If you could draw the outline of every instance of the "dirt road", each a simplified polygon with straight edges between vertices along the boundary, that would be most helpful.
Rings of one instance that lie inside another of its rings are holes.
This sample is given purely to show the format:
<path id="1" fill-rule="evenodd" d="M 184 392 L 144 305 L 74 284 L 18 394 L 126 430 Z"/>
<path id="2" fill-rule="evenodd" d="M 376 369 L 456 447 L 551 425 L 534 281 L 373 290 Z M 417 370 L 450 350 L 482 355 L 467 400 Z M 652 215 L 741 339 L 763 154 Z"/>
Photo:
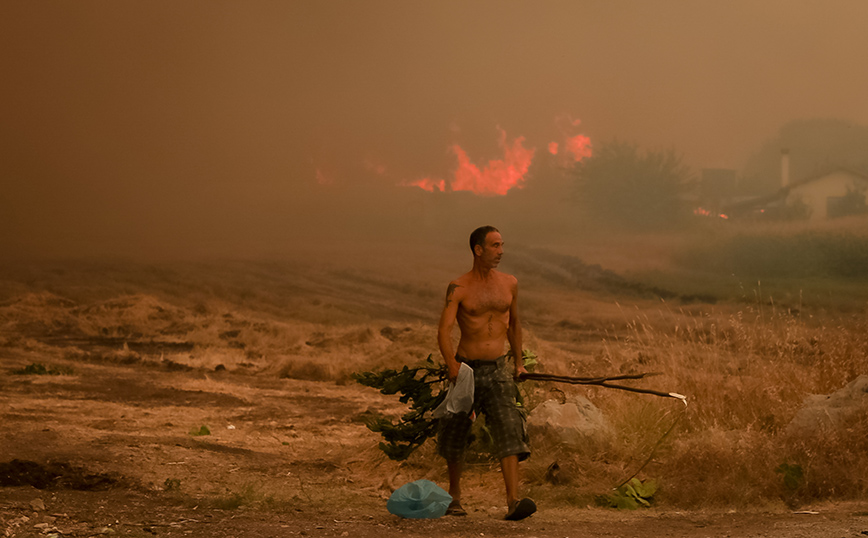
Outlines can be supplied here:
<path id="1" fill-rule="evenodd" d="M 376 438 L 361 422 L 373 412 L 389 412 L 391 403 L 374 392 L 359 386 L 263 377 L 242 372 L 180 369 L 154 361 L 125 364 L 73 362 L 59 355 L 46 357 L 47 349 L 5 349 L 0 378 L 0 461 L 4 466 L 0 476 L 0 527 L 6 536 L 428 536 L 507 536 L 570 537 L 610 536 L 851 537 L 868 535 L 868 508 L 865 504 L 827 505 L 808 509 L 818 513 L 796 514 L 781 510 L 748 512 L 731 510 L 686 512 L 658 509 L 632 512 L 544 505 L 531 519 L 519 523 L 503 522 L 495 473 L 480 473 L 469 487 L 467 517 L 417 521 L 400 519 L 387 513 L 384 501 L 394 483 L 418 473 L 440 481 L 434 470 L 390 463 L 373 448 Z M 11 375 L 7 372 L 44 359 L 75 372 L 69 375 Z M 211 435 L 197 435 L 205 425 Z"/>

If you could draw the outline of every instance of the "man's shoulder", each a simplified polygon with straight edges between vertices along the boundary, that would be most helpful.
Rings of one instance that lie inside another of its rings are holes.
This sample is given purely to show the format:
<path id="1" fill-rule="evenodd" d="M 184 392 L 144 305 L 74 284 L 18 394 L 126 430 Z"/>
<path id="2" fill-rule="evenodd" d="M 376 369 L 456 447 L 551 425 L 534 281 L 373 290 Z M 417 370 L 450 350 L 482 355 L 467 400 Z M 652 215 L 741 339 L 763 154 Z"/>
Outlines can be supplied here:
<path id="1" fill-rule="evenodd" d="M 468 288 L 471 282 L 467 273 L 458 277 L 451 281 L 448 285 L 447 294 L 450 295 L 464 288 Z"/>
<path id="2" fill-rule="evenodd" d="M 516 276 L 510 274 L 498 271 L 495 271 L 497 278 L 502 281 L 513 285 L 517 284 L 518 281 Z"/>

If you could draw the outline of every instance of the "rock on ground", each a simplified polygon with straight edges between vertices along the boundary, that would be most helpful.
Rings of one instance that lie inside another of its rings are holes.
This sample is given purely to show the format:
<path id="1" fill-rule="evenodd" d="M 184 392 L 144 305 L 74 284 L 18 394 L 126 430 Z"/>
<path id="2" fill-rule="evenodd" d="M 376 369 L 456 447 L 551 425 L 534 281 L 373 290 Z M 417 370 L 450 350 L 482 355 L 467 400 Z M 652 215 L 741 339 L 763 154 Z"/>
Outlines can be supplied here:
<path id="1" fill-rule="evenodd" d="M 845 421 L 857 413 L 864 413 L 868 408 L 868 375 L 861 375 L 841 389 L 829 395 L 809 395 L 806 399 L 804 404 L 787 427 L 786 433 L 792 435 L 814 435 L 826 430 L 838 428 Z"/>
<path id="2" fill-rule="evenodd" d="M 612 427 L 600 410 L 586 398 L 582 396 L 570 397 L 565 403 L 554 400 L 548 400 L 539 405 L 530 412 L 527 422 L 529 435 L 535 444 L 541 441 L 551 442 L 571 448 L 578 449 L 595 446 L 609 438 L 612 433 Z"/>

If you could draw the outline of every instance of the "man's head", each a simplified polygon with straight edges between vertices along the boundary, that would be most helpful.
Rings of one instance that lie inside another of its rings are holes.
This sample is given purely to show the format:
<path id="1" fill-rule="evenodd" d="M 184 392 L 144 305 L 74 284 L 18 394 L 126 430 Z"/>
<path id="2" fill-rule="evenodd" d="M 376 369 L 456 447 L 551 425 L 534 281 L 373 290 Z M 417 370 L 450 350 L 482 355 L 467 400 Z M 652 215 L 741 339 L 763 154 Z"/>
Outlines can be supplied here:
<path id="1" fill-rule="evenodd" d="M 494 267 L 498 264 L 503 252 L 503 242 L 499 230 L 492 226 L 482 226 L 473 231 L 470 236 L 470 245 L 475 260 L 481 261 Z"/>

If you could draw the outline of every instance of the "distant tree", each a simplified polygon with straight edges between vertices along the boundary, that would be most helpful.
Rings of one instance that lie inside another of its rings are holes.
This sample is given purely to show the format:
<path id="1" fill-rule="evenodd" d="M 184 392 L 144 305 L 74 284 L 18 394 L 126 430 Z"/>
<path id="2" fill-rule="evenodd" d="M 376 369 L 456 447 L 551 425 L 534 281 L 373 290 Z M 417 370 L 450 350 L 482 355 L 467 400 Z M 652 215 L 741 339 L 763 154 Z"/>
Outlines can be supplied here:
<path id="1" fill-rule="evenodd" d="M 746 194 L 767 194 L 773 192 L 781 187 L 781 150 L 788 149 L 790 164 L 789 171 L 790 181 L 794 182 L 816 174 L 824 173 L 836 167 L 846 167 L 868 174 L 868 127 L 837 119 L 812 119 L 791 121 L 783 126 L 775 137 L 767 141 L 750 156 L 746 162 L 739 188 Z"/>
<path id="2" fill-rule="evenodd" d="M 594 148 L 594 155 L 577 163 L 575 170 L 579 197 L 589 216 L 616 227 L 631 229 L 667 228 L 680 224 L 688 214 L 685 196 L 691 182 L 690 170 L 675 151 L 643 151 L 635 144 L 614 141 Z"/>

